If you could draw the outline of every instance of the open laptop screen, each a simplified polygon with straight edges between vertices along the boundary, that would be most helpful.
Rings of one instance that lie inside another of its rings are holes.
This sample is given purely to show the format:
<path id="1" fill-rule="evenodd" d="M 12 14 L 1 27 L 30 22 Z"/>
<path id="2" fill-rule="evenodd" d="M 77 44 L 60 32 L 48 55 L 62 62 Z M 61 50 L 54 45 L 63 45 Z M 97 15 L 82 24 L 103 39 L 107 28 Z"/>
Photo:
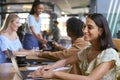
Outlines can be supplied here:
<path id="1" fill-rule="evenodd" d="M 29 80 L 27 79 L 34 80 L 45 80 L 42 78 L 28 78 L 27 75 L 29 72 L 33 72 L 33 70 L 21 71 L 19 69 L 15 58 L 11 50 L 8 49 L 9 54 L 14 68 L 15 70 L 15 71 L 19 77 L 23 80 Z"/>
<path id="2" fill-rule="evenodd" d="M 8 49 L 9 54 L 12 62 L 13 68 L 14 66 L 15 71 L 21 79 L 23 79 L 21 74 L 20 73 L 16 60 L 11 50 Z"/>

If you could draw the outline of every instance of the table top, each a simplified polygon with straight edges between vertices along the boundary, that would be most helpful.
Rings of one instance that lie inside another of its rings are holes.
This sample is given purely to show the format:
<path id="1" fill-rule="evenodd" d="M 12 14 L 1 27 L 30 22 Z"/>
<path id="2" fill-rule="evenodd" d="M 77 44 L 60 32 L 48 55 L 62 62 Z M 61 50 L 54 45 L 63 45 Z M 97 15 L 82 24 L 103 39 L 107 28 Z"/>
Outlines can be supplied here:
<path id="1" fill-rule="evenodd" d="M 3 63 L 3 64 L 0 64 L 0 80 L 21 80 L 20 77 L 15 72 L 14 68 L 13 68 L 12 63 Z M 19 67 L 19 69 L 24 71 L 24 70 L 27 70 L 27 68 L 26 67 Z M 53 79 L 44 79 L 44 80 L 53 80 Z M 38 65 L 37 65 L 38 66 Z M 54 80 L 55 80 L 55 79 Z"/>
<path id="2" fill-rule="evenodd" d="M 0 64 L 0 80 L 13 80 L 14 74 L 15 73 L 13 68 L 12 67 L 12 63 L 2 63 L 4 64 Z"/>
<path id="3" fill-rule="evenodd" d="M 28 55 L 30 56 L 26 56 L 27 61 L 31 61 L 42 62 L 51 62 L 55 60 L 46 59 L 48 58 L 43 58 L 33 55 Z"/>

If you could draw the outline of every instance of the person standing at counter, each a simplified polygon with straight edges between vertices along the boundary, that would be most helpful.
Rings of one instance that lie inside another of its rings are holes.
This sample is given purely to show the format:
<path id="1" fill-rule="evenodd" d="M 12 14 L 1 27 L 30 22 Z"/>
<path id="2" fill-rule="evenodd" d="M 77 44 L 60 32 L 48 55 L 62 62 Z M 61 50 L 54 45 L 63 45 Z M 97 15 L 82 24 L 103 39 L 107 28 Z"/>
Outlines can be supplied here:
<path id="1" fill-rule="evenodd" d="M 83 29 L 84 36 L 84 40 L 87 41 L 88 41 L 92 44 L 91 45 L 76 54 L 65 59 L 59 61 L 52 65 L 49 65 L 45 66 L 41 69 L 39 69 L 33 72 L 28 75 L 30 77 L 34 77 L 51 78 L 55 78 L 65 80 L 117 80 L 117 71 L 119 71 L 120 69 L 120 60 L 118 55 L 117 50 L 112 41 L 112 38 L 111 33 L 109 28 L 108 23 L 106 19 L 103 15 L 98 13 L 93 13 L 95 14 L 89 14 L 86 19 L 86 23 Z M 82 72 L 82 74 L 81 75 L 71 74 L 65 72 L 59 71 L 53 71 L 53 69 L 64 66 L 68 64 L 70 64 L 76 62 L 76 61 L 80 61 L 80 62 L 79 66 Z"/>
<path id="2" fill-rule="evenodd" d="M 6 19 L 1 29 L 0 30 L 0 51 L 1 49 L 0 58 L 0 63 L 2 63 L 6 61 L 6 58 L 10 57 L 9 56 L 8 51 L 7 53 L 7 49 L 8 49 L 12 50 L 14 55 L 24 54 L 25 55 L 31 55 L 35 54 L 34 51 L 35 50 L 27 50 L 23 49 L 22 45 L 19 38 L 17 34 L 17 31 L 20 26 L 20 20 L 19 22 L 20 19 L 18 15 L 14 14 L 9 14 Z"/>
<path id="3" fill-rule="evenodd" d="M 23 41 L 23 47 L 28 50 L 30 50 L 34 48 L 34 47 L 38 47 L 43 48 L 41 47 L 46 47 L 46 45 L 47 41 L 44 39 L 43 39 L 41 31 L 41 20 L 40 15 L 44 10 L 44 5 L 39 1 L 35 1 L 32 6 L 30 13 L 30 15 L 28 17 L 28 24 L 25 35 L 24 34 Z"/>

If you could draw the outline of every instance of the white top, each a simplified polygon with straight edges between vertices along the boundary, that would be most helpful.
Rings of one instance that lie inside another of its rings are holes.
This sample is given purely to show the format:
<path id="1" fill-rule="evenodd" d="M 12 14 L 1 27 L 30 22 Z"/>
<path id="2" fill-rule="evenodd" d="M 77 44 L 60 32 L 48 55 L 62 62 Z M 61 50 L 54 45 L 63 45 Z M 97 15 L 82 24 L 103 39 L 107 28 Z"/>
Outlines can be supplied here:
<path id="1" fill-rule="evenodd" d="M 31 35 L 30 26 L 33 26 L 34 28 L 34 30 L 36 34 L 40 34 L 41 28 L 41 18 L 39 16 L 39 21 L 38 22 L 36 21 L 34 16 L 33 15 L 29 15 L 28 18 L 28 27 L 26 27 L 26 33 L 30 33 Z"/>
<path id="2" fill-rule="evenodd" d="M 9 40 L 6 36 L 2 35 L 0 35 L 0 47 L 1 51 L 3 51 L 7 50 L 7 48 L 13 51 L 19 51 L 20 48 L 23 48 L 21 43 L 18 37 L 15 41 L 13 41 Z"/>

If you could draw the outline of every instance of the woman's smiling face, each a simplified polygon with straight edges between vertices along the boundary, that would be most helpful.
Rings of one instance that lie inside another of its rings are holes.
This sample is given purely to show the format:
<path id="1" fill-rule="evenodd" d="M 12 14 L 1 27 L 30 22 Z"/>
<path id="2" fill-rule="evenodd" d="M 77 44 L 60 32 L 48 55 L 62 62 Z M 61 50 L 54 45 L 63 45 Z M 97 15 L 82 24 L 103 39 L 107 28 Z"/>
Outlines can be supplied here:
<path id="1" fill-rule="evenodd" d="M 42 13 L 44 11 L 44 7 L 43 4 L 40 4 L 35 7 L 36 14 L 38 14 L 38 15 Z"/>
<path id="2" fill-rule="evenodd" d="M 95 23 L 92 19 L 88 18 L 86 18 L 86 23 L 83 29 L 84 39 L 84 40 L 88 41 L 92 42 L 90 41 L 98 40 L 100 35 L 101 35 L 102 31 L 101 30 Z"/>

